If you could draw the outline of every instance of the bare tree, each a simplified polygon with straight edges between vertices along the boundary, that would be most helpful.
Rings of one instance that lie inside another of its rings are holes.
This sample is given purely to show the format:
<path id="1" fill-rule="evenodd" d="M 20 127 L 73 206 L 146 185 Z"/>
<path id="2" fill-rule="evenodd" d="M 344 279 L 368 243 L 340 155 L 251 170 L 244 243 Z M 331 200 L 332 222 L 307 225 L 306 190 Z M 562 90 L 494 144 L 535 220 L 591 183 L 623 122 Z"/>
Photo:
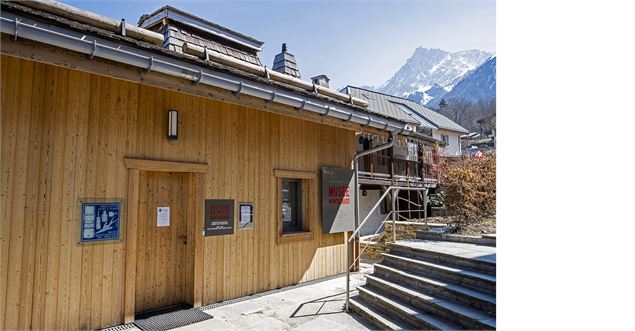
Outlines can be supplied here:
<path id="1" fill-rule="evenodd" d="M 440 113 L 446 116 L 470 131 L 478 131 L 481 129 L 481 125 L 477 121 L 487 117 L 489 117 L 496 113 L 496 98 L 489 98 L 491 99 L 480 100 L 477 102 L 470 101 L 463 99 L 450 99 L 445 106 L 439 110 Z M 495 121 L 488 126 L 490 130 L 495 128 Z"/>

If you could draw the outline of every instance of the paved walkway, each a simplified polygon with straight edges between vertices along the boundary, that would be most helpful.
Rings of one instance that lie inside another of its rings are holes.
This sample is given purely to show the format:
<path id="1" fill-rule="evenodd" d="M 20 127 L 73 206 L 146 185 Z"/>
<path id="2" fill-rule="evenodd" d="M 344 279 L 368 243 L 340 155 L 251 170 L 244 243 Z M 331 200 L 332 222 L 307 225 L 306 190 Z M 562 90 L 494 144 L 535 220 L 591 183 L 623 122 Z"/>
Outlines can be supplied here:
<path id="1" fill-rule="evenodd" d="M 251 299 L 203 311 L 215 318 L 198 323 L 189 325 L 175 329 L 181 331 L 208 330 L 326 330 L 332 331 L 341 330 L 368 330 L 372 328 L 371 324 L 354 314 L 346 314 L 343 310 L 345 299 L 345 275 L 301 286 L 296 287 Z M 372 264 L 361 263 L 361 272 L 351 274 L 351 291 L 365 282 L 364 274 L 372 273 Z M 357 294 L 356 289 L 350 295 Z M 139 330 L 134 327 L 128 330 Z"/>
<path id="2" fill-rule="evenodd" d="M 367 330 L 372 326 L 355 315 L 347 314 L 342 311 L 345 300 L 345 275 L 335 278 L 292 289 L 271 294 L 237 303 L 227 305 L 204 311 L 214 317 L 213 319 L 179 328 L 174 330 L 244 330 L 249 329 L 262 330 Z M 360 273 L 353 273 L 351 280 L 351 290 L 364 282 L 364 276 Z M 366 271 L 370 266 L 364 265 Z"/>
<path id="3" fill-rule="evenodd" d="M 464 243 L 459 243 L 444 241 L 438 241 L 426 240 L 412 239 L 410 240 L 401 240 L 397 242 L 397 244 L 409 246 L 415 248 L 419 248 L 462 257 L 496 263 L 496 247 Z"/>
<path id="4" fill-rule="evenodd" d="M 208 330 L 326 330 L 330 331 L 343 330 L 366 330 L 373 329 L 372 325 L 357 315 L 344 313 L 343 308 L 345 300 L 345 275 L 272 293 L 240 302 L 224 305 L 204 311 L 215 318 L 175 329 L 181 331 Z M 460 243 L 440 242 L 425 240 L 404 240 L 397 243 L 411 246 L 425 248 L 455 255 L 495 262 L 496 256 L 494 247 Z M 365 282 L 365 274 L 372 273 L 372 265 L 365 263 L 361 263 L 361 272 L 351 274 L 351 283 L 350 288 L 354 289 Z M 357 291 L 353 290 L 350 295 L 356 295 Z"/>

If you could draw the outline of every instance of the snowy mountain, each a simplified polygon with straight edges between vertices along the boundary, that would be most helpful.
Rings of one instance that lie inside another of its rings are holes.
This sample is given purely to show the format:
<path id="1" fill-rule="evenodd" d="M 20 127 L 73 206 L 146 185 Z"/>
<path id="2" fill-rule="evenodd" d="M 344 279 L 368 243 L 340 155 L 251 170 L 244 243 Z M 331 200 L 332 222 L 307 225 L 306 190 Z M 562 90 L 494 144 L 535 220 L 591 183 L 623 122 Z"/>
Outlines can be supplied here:
<path id="1" fill-rule="evenodd" d="M 452 90 L 440 96 L 436 96 L 434 100 L 429 101 L 426 105 L 432 107 L 437 108 L 440 101 L 444 99 L 447 101 L 454 99 L 461 99 L 474 102 L 491 98 L 496 96 L 496 56 L 493 56 L 475 69 L 469 72 L 456 84 Z"/>
<path id="2" fill-rule="evenodd" d="M 415 100 L 417 99 L 424 104 L 438 96 L 440 89 L 450 91 L 469 71 L 473 70 L 492 56 L 494 54 L 478 50 L 468 50 L 451 53 L 440 49 L 431 49 L 419 47 L 400 69 L 383 85 L 374 89 L 380 92 L 403 97 L 410 97 Z"/>
<path id="3" fill-rule="evenodd" d="M 443 95 L 448 92 L 443 87 L 436 83 L 434 85 L 424 92 L 418 91 L 413 92 L 407 95 L 406 98 L 414 101 L 420 104 L 425 105 L 435 98 Z"/>

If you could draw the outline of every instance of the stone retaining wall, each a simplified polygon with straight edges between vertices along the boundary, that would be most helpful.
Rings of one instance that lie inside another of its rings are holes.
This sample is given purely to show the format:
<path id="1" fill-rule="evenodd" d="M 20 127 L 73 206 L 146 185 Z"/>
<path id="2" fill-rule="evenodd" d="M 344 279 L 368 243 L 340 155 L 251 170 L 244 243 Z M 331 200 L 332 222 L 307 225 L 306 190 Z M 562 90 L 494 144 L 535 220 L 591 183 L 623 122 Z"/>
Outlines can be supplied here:
<path id="1" fill-rule="evenodd" d="M 372 243 L 364 241 L 360 242 L 360 249 L 364 251 L 362 254 L 362 258 L 373 260 L 379 260 L 381 257 L 381 253 L 386 250 L 386 241 L 390 242 L 392 239 L 392 222 L 385 223 L 383 236 Z M 425 223 L 413 222 L 396 222 L 396 240 L 414 239 L 418 230 L 425 230 Z M 364 246 L 369 243 L 368 247 L 364 250 Z"/>
<path id="2" fill-rule="evenodd" d="M 392 238 L 392 222 L 387 222 L 384 227 L 384 232 L 380 233 L 382 237 L 377 237 L 372 241 L 360 241 L 360 249 L 363 250 L 362 258 L 372 260 L 377 260 L 381 259 L 381 253 L 386 251 L 386 242 L 391 242 Z M 440 240 L 478 244 L 492 246 L 496 246 L 496 235 L 483 235 L 482 237 L 464 236 L 449 234 L 420 234 L 419 239 Z M 417 238 L 417 231 L 425 230 L 425 223 L 417 222 L 408 222 L 400 221 L 396 223 L 396 239 L 399 240 L 413 239 Z M 433 223 L 429 223 L 429 227 L 438 227 L 443 226 L 446 224 Z M 365 245 L 368 244 L 368 247 L 364 250 Z"/>

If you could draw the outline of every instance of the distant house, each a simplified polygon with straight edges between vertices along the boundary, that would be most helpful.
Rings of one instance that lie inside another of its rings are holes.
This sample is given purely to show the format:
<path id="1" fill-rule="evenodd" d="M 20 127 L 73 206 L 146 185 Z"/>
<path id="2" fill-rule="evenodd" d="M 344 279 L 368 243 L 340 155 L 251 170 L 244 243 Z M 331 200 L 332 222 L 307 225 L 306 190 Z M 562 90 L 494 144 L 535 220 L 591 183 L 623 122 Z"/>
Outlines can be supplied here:
<path id="1" fill-rule="evenodd" d="M 461 145 L 465 153 L 469 155 L 473 155 L 480 151 L 483 152 L 491 152 L 495 150 L 496 146 L 496 114 L 492 114 L 478 120 L 477 123 L 480 127 L 480 132 L 474 132 L 461 136 Z"/>
<path id="2" fill-rule="evenodd" d="M 490 135 L 494 137 L 495 137 L 496 133 L 496 113 L 489 115 L 478 120 L 477 121 L 478 126 L 479 124 L 480 129 L 480 133 L 483 135 Z"/>
<path id="3" fill-rule="evenodd" d="M 400 210 L 401 220 L 426 217 L 426 194 L 433 193 L 437 186 L 439 178 L 436 169 L 437 156 L 461 156 L 459 136 L 468 131 L 442 115 L 409 100 L 352 86 L 348 86 L 340 91 L 353 97 L 368 101 L 367 111 L 407 123 L 404 127 L 420 133 L 415 136 L 410 136 L 389 149 L 385 149 L 363 157 L 359 165 L 360 191 L 360 215 L 365 217 L 372 211 L 367 222 L 361 228 L 361 235 L 373 235 L 393 208 L 387 201 L 381 208 L 371 211 L 373 207 L 390 186 L 424 188 L 426 191 L 413 191 L 403 190 L 399 192 L 399 201 L 394 208 Z M 357 142 L 357 152 L 368 150 L 384 144 L 386 140 L 367 134 L 361 134 Z"/>
<path id="4" fill-rule="evenodd" d="M 429 135 L 433 139 L 440 141 L 444 143 L 441 147 L 441 152 L 443 156 L 452 157 L 461 156 L 461 152 L 460 136 L 469 133 L 466 129 L 444 116 L 411 100 L 352 86 L 348 86 L 342 90 L 358 98 L 368 100 L 369 104 L 368 110 L 397 119 L 410 120 L 419 132 Z"/>

